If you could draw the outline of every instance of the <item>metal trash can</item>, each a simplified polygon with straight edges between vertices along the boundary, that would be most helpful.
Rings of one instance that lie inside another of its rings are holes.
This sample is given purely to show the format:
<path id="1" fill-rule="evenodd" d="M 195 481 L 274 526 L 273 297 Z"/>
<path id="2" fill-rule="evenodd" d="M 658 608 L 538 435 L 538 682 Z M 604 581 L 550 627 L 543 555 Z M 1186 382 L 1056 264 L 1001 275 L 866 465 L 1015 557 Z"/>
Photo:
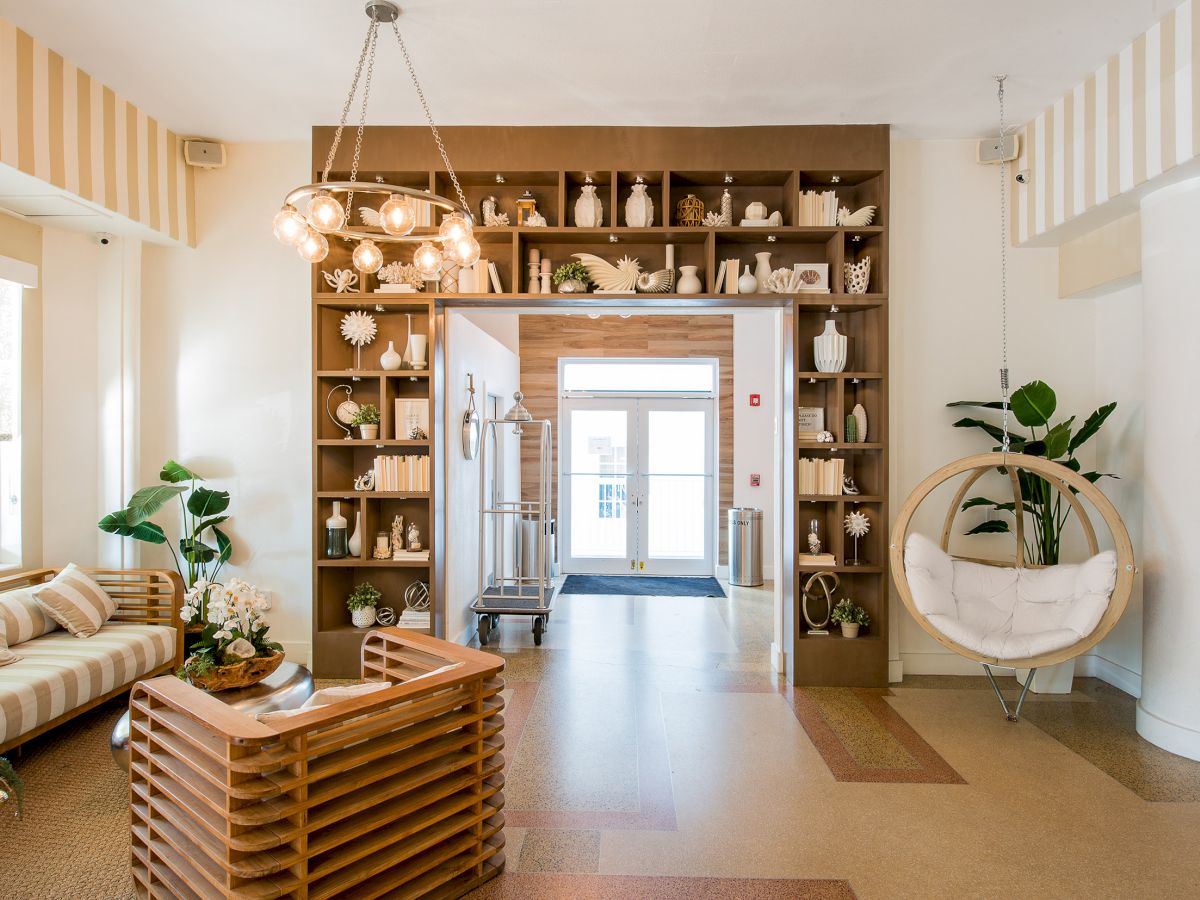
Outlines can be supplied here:
<path id="1" fill-rule="evenodd" d="M 756 508 L 729 508 L 728 513 L 729 578 L 731 586 L 757 586 L 763 584 L 763 511 Z"/>

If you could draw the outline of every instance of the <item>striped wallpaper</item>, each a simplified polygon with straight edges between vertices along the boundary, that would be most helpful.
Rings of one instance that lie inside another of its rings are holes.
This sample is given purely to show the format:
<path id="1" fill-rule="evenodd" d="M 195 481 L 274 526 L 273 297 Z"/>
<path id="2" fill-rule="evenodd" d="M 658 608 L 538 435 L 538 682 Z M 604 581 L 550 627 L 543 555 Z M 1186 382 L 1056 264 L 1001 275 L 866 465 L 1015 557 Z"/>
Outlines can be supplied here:
<path id="1" fill-rule="evenodd" d="M 196 239 L 193 169 L 183 163 L 181 138 L 123 98 L 8 21 L 0 17 L 0 162 L 137 222 L 172 239 L 194 246 Z"/>
<path id="2" fill-rule="evenodd" d="M 1029 183 L 1017 186 L 1013 224 L 1017 244 L 1027 242 L 1200 154 L 1200 66 L 1192 66 L 1200 44 L 1200 18 L 1192 0 L 1185 1 L 1035 118 L 1024 129 L 1019 167 L 1030 171 Z"/>

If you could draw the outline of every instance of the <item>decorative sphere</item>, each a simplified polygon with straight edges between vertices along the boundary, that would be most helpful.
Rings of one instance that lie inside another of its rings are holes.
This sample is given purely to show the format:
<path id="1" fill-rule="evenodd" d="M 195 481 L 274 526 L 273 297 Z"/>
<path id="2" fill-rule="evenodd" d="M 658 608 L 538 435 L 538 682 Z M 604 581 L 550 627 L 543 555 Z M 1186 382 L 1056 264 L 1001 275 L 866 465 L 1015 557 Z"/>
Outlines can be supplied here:
<path id="1" fill-rule="evenodd" d="M 390 235 L 402 236 L 410 233 L 416 225 L 416 216 L 412 203 L 407 198 L 393 193 L 379 209 L 380 224 L 385 232 Z"/>
<path id="2" fill-rule="evenodd" d="M 378 271 L 383 263 L 383 254 L 379 247 L 372 240 L 363 240 L 355 248 L 352 255 L 352 261 L 355 267 L 361 272 L 370 274 Z"/>
<path id="3" fill-rule="evenodd" d="M 481 250 L 479 242 L 471 236 L 467 235 L 449 245 L 446 252 L 448 256 L 461 265 L 465 267 L 473 265 L 480 258 Z"/>
<path id="4" fill-rule="evenodd" d="M 310 201 L 307 212 L 308 223 L 316 230 L 327 233 L 340 229 L 345 222 L 345 212 L 340 202 L 326 191 L 320 191 Z"/>
<path id="5" fill-rule="evenodd" d="M 323 234 L 311 228 L 307 228 L 304 236 L 296 246 L 300 256 L 310 263 L 317 263 L 325 259 L 329 251 L 329 243 Z"/>
<path id="6" fill-rule="evenodd" d="M 470 235 L 472 230 L 470 225 L 466 218 L 458 213 L 452 213 L 443 218 L 439 231 L 439 239 L 445 246 L 454 243 Z"/>
<path id="7" fill-rule="evenodd" d="M 443 260 L 443 253 L 429 241 L 425 241 L 418 248 L 414 256 L 414 264 L 420 273 L 428 278 L 433 278 L 440 272 Z"/>
<path id="8" fill-rule="evenodd" d="M 305 218 L 291 205 L 285 205 L 275 216 L 272 224 L 275 237 L 285 245 L 296 246 L 304 239 L 308 228 Z"/>

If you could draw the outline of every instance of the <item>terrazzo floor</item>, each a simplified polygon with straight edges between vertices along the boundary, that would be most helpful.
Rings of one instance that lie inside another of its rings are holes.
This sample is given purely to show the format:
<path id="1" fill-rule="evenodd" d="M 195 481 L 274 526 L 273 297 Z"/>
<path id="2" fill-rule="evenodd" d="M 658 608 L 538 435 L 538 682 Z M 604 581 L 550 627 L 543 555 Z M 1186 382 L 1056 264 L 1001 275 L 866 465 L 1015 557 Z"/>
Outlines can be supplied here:
<path id="1" fill-rule="evenodd" d="M 1020 724 L 1006 723 L 985 678 L 912 677 L 887 689 L 789 689 L 770 671 L 771 593 L 766 589 L 731 588 L 729 599 L 561 595 L 541 647 L 535 647 L 525 619 L 505 619 L 488 650 L 506 659 L 506 872 L 471 896 L 478 898 L 665 898 L 1200 897 L 1200 765 L 1151 747 L 1133 732 L 1133 699 L 1101 682 L 1080 677 L 1069 697 L 1029 697 Z"/>

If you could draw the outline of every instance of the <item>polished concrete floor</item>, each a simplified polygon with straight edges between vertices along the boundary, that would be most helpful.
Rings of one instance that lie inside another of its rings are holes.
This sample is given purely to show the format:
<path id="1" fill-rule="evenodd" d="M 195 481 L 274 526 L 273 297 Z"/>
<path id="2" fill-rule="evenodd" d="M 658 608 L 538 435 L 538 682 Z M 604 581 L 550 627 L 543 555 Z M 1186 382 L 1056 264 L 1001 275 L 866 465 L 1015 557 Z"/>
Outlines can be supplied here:
<path id="1" fill-rule="evenodd" d="M 504 620 L 490 649 L 507 659 L 506 755 L 508 759 L 506 874 L 479 892 L 479 897 L 1200 897 L 1200 765 L 1153 749 L 1132 732 L 1132 698 L 1091 679 L 1078 679 L 1070 697 L 1032 698 L 1019 725 L 1006 722 L 983 678 L 919 677 L 882 690 L 834 689 L 789 690 L 770 670 L 771 596 L 769 590 L 731 589 L 729 599 L 598 596 L 561 596 L 542 646 L 535 648 L 527 619 Z"/>

